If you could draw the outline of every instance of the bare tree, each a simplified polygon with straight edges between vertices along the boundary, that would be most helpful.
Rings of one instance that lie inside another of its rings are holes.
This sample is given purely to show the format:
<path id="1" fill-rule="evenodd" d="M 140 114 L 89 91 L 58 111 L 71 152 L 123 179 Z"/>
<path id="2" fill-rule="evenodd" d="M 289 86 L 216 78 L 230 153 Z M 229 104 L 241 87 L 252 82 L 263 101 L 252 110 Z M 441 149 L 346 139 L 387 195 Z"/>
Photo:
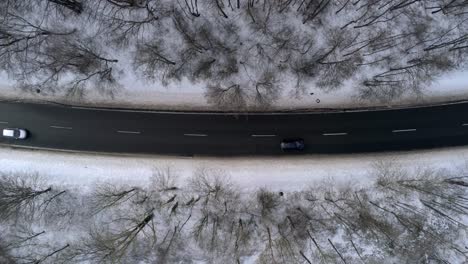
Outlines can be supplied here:
<path id="1" fill-rule="evenodd" d="M 4 10 L 1 15 L 8 16 L 8 13 L 13 12 L 18 14 L 18 12 L 23 14 L 27 12 L 35 11 L 37 15 L 41 16 L 45 20 L 49 19 L 48 16 L 52 17 L 59 14 L 59 17 L 63 18 L 72 14 L 75 15 L 80 15 L 84 10 L 85 6 L 82 0 L 42 0 L 20 1 L 4 0 L 0 6 L 0 8 L 6 9 Z"/>
<path id="2" fill-rule="evenodd" d="M 24 57 L 27 51 L 40 50 L 52 36 L 63 36 L 73 34 L 74 30 L 51 30 L 40 25 L 35 24 L 15 13 L 10 13 L 9 9 L 6 9 L 0 27 L 0 58 L 4 65 L 3 67 L 11 72 L 19 71 L 19 74 L 23 73 L 22 68 L 18 69 L 16 63 L 20 62 L 27 63 L 27 58 Z"/>
<path id="3" fill-rule="evenodd" d="M 10 253 L 11 262 L 4 262 L 7 263 L 35 264 L 44 263 L 48 263 L 55 262 L 52 260 L 57 260 L 69 246 L 69 244 L 54 246 L 59 241 L 49 241 L 45 238 L 47 235 L 45 230 L 39 231 L 34 231 L 32 227 L 28 225 L 17 225 L 9 228 L 5 235 L 9 242 L 4 246 Z"/>
<path id="4" fill-rule="evenodd" d="M 43 199 L 43 201 L 40 207 L 40 211 L 39 218 L 43 220 L 44 225 L 50 226 L 54 226 L 54 229 L 59 230 L 63 228 L 66 230 L 76 225 L 82 220 L 81 217 L 87 218 L 88 208 L 84 208 L 85 205 L 81 196 L 76 190 L 61 190 L 53 189 L 49 196 Z M 88 206 L 87 202 L 85 206 Z"/>
<path id="5" fill-rule="evenodd" d="M 165 3 L 161 1 L 151 0 L 98 0 L 90 3 L 91 8 L 95 9 L 92 15 L 99 23 L 100 31 L 104 33 L 111 41 L 119 47 L 124 47 L 129 44 L 134 44 L 136 39 L 140 40 L 145 39 L 147 34 L 153 34 L 157 32 L 155 30 L 160 19 L 169 15 L 171 8 L 171 4 Z"/>
<path id="6" fill-rule="evenodd" d="M 14 261 L 12 257 L 10 255 L 8 251 L 4 245 L 5 242 L 0 239 L 0 261 L 4 263 L 14 263 Z"/>
<path id="7" fill-rule="evenodd" d="M 163 82 L 167 84 L 166 76 L 175 66 L 177 64 L 166 55 L 165 56 L 162 46 L 164 45 L 162 41 L 157 42 L 159 43 L 152 43 L 138 44 L 134 64 L 137 69 L 141 69 L 145 77 L 152 79 L 156 78 L 159 76 Z"/>
<path id="8" fill-rule="evenodd" d="M 158 192 L 171 191 L 178 190 L 177 183 L 179 176 L 179 175 L 172 167 L 168 166 L 161 168 L 156 168 L 151 178 L 152 185 Z"/>
<path id="9" fill-rule="evenodd" d="M 0 177 L 0 219 L 5 221 L 11 218 L 17 218 L 24 217 L 31 220 L 43 204 L 46 198 L 49 197 L 52 192 L 52 187 L 43 185 L 38 175 L 14 175 L 2 174 Z"/>
<path id="10" fill-rule="evenodd" d="M 419 59 L 410 61 L 408 65 L 391 68 L 381 73 L 374 75 L 371 79 L 367 79 L 362 81 L 363 86 L 357 87 L 358 89 L 360 98 L 379 100 L 385 102 L 390 101 L 396 98 L 401 98 L 401 96 L 409 91 L 419 96 L 423 95 L 423 89 L 433 82 L 436 78 L 440 76 L 440 73 L 455 69 L 454 62 L 447 57 L 439 56 L 435 56 L 430 58 Z"/>
<path id="11" fill-rule="evenodd" d="M 268 191 L 265 189 L 261 189 L 256 193 L 257 202 L 260 208 L 260 210 L 262 217 L 267 217 L 271 215 L 269 214 L 272 214 L 274 209 L 276 209 L 279 205 L 280 201 L 280 197 L 278 194 Z"/>
<path id="12" fill-rule="evenodd" d="M 224 232 L 233 224 L 232 220 L 235 219 L 236 213 L 238 209 L 238 203 L 239 195 L 235 188 L 227 179 L 222 176 L 223 172 L 214 170 L 205 169 L 201 169 L 196 172 L 194 176 L 190 181 L 191 190 L 201 198 L 197 205 L 200 215 L 193 227 L 193 232 L 195 239 L 201 247 L 209 252 L 213 252 L 213 257 L 216 255 L 223 255 L 222 247 L 232 241 L 224 240 Z"/>
<path id="13" fill-rule="evenodd" d="M 47 0 L 50 2 L 63 7 L 72 11 L 77 14 L 81 14 L 83 11 L 84 6 L 81 0 Z"/>
<path id="14" fill-rule="evenodd" d="M 7 248 L 11 250 L 12 249 L 17 249 L 21 247 L 34 245 L 34 243 L 37 243 L 36 239 L 45 234 L 46 232 L 47 231 L 43 230 L 39 232 L 35 231 L 30 227 L 26 225 L 17 225 L 19 226 L 11 227 L 9 231 L 7 236 L 9 241 L 5 246 Z"/>
<path id="15" fill-rule="evenodd" d="M 403 254 L 399 253 L 400 257 L 410 259 L 407 261 L 419 261 L 424 258 L 434 258 L 443 261 L 440 255 L 440 245 L 444 245 L 446 249 L 463 258 L 467 257 L 467 252 L 461 248 L 459 244 L 453 242 L 452 232 L 465 224 L 459 220 L 467 213 L 465 206 L 466 201 L 464 198 L 466 190 L 464 185 L 465 177 L 453 177 L 445 171 L 439 171 L 428 168 L 418 170 L 412 173 L 406 171 L 389 169 L 390 164 L 380 164 L 376 172 L 379 177 L 377 182 L 378 186 L 390 193 L 386 200 L 380 201 L 369 201 L 370 205 L 378 208 L 379 212 L 395 219 L 397 225 L 406 230 L 406 235 L 398 238 L 404 241 L 413 241 L 414 245 L 421 254 L 406 256 L 404 252 L 415 252 L 414 249 L 408 249 L 401 244 L 399 249 Z M 428 216 L 434 216 L 438 219 L 434 222 L 428 221 Z M 444 231 L 438 227 L 442 222 L 446 227 Z M 411 203 L 404 197 L 411 197 L 415 198 Z M 422 235 L 427 239 L 421 239 Z"/>
<path id="16" fill-rule="evenodd" d="M 110 183 L 104 183 L 100 184 L 95 188 L 91 197 L 91 207 L 95 214 L 107 209 L 118 206 L 130 201 L 134 203 L 141 203 L 146 196 L 145 191 L 138 187 L 122 186 L 117 186 Z"/>
<path id="17" fill-rule="evenodd" d="M 47 87 L 57 87 L 63 79 L 64 75 L 71 74 L 76 75 L 73 79 L 63 84 L 66 88 L 68 96 L 83 96 L 89 82 L 93 83 L 93 87 L 102 93 L 106 93 L 112 96 L 117 85 L 112 66 L 118 60 L 105 58 L 97 49 L 96 44 L 91 39 L 85 40 L 78 40 L 71 38 L 56 38 L 47 43 L 43 50 L 37 53 L 36 61 L 25 65 L 28 73 L 32 75 L 40 76 L 38 81 L 30 82 L 30 77 L 20 79 L 22 86 L 27 88 L 32 87 L 39 89 L 43 89 Z"/>
<path id="18" fill-rule="evenodd" d="M 67 250 L 70 246 L 69 244 L 65 244 L 65 245 L 57 247 L 58 248 L 51 248 L 47 250 L 50 250 L 44 253 L 35 254 L 35 256 L 33 257 L 21 257 L 20 262 L 18 263 L 31 264 L 49 263 L 55 261 L 52 259 L 60 259 L 61 255 L 62 254 L 63 254 L 65 250 Z"/>
<path id="19" fill-rule="evenodd" d="M 267 108 L 273 104 L 280 96 L 281 88 L 279 83 L 275 76 L 275 73 L 268 71 L 263 74 L 259 80 L 255 84 L 255 93 L 254 97 L 255 107 L 262 108 Z"/>
<path id="20" fill-rule="evenodd" d="M 221 109 L 226 109 L 241 110 L 246 108 L 248 95 L 246 93 L 238 84 L 234 84 L 224 88 L 221 84 L 211 84 L 206 87 L 205 96 L 207 98 L 207 102 L 213 105 L 215 105 Z"/>
<path id="21" fill-rule="evenodd" d="M 92 229 L 82 243 L 74 247 L 73 251 L 68 258 L 78 261 L 91 261 L 105 263 L 111 263 L 127 261 L 133 250 L 137 250 L 139 245 L 143 244 L 150 249 L 155 245 L 156 239 L 154 220 L 154 214 L 151 210 L 143 214 L 133 214 L 114 218 L 109 225 L 117 225 L 117 228 L 106 228 L 103 226 L 97 226 Z"/>
<path id="22" fill-rule="evenodd" d="M 27 20 L 17 13 L 8 13 L 0 27 L 0 60 L 3 64 L 3 68 L 11 74 L 22 88 L 39 92 L 43 90 L 53 91 L 64 86 L 68 94 L 82 96 L 87 84 L 91 81 L 99 91 L 112 94 L 117 85 L 113 73 L 112 65 L 118 60 L 105 58 L 99 50 L 99 45 L 92 38 L 82 39 L 74 37 L 76 29 L 51 29 Z M 69 79 L 70 73 L 75 76 Z"/>

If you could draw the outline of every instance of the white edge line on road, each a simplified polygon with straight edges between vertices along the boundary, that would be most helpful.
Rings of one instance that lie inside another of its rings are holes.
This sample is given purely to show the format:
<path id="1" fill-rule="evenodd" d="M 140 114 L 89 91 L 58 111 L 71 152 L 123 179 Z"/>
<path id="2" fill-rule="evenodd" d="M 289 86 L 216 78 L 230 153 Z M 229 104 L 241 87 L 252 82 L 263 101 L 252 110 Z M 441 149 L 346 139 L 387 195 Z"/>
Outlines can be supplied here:
<path id="1" fill-rule="evenodd" d="M 205 134 L 193 134 L 187 133 L 189 134 L 184 134 L 184 136 L 201 137 L 205 137 L 209 135 Z"/>
<path id="2" fill-rule="evenodd" d="M 22 149 L 45 151 L 61 152 L 66 153 L 74 153 L 93 154 L 106 155 L 120 157 L 133 157 L 137 156 L 146 157 L 154 157 L 153 154 L 138 153 L 124 152 L 118 152 L 92 151 L 82 150 L 70 149 L 52 148 L 35 146 L 31 146 L 14 144 L 10 144 L 0 143 L 0 148 L 9 148 L 21 150 Z M 183 156 L 179 156 L 177 157 L 183 158 L 187 158 Z M 193 158 L 191 157 L 187 157 L 189 158 Z"/>
<path id="3" fill-rule="evenodd" d="M 141 134 L 141 132 L 139 131 L 130 131 L 118 130 L 117 133 L 130 134 Z"/>
<path id="4" fill-rule="evenodd" d="M 272 134 L 253 134 L 250 136 L 255 137 L 276 137 L 276 135 Z"/>
<path id="5" fill-rule="evenodd" d="M 417 130 L 418 129 L 401 129 L 397 130 L 392 130 L 393 133 L 397 133 L 408 132 L 413 132 Z"/>
<path id="6" fill-rule="evenodd" d="M 462 126 L 468 126 L 468 123 L 463 123 Z"/>
<path id="7" fill-rule="evenodd" d="M 344 136 L 348 134 L 346 132 L 342 132 L 340 133 L 324 133 L 321 135 L 326 136 Z"/>
<path id="8" fill-rule="evenodd" d="M 73 130 L 72 129 L 72 127 L 68 127 L 58 126 L 50 126 L 50 128 L 61 129 Z"/>
<path id="9" fill-rule="evenodd" d="M 161 114 L 171 114 L 194 115 L 247 115 L 298 115 L 321 114 L 332 114 L 343 113 L 364 112 L 389 111 L 423 108 L 427 108 L 462 104 L 466 104 L 468 101 L 464 100 L 466 101 L 462 101 L 425 105 L 411 106 L 399 105 L 391 107 L 383 107 L 367 109 L 335 109 L 338 111 L 309 111 L 315 109 L 310 109 L 302 111 L 294 112 L 281 112 L 280 110 L 276 112 L 225 112 L 227 113 L 220 112 L 198 111 L 199 112 L 176 111 L 160 110 L 138 109 L 101 108 L 90 106 L 65 106 L 74 109 L 90 110 L 105 111 L 128 112 L 150 113 Z"/>
<path id="10" fill-rule="evenodd" d="M 8 122 L 4 121 L 0 121 L 0 124 L 8 124 Z"/>

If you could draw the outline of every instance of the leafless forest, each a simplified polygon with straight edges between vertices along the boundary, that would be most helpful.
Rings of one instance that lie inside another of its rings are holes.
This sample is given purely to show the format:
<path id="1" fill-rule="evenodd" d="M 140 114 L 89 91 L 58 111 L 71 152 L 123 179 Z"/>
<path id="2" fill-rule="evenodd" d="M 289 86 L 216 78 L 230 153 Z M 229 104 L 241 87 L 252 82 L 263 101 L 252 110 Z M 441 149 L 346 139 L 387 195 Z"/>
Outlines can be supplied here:
<path id="1" fill-rule="evenodd" d="M 16 82 L 18 87 L 30 92 L 48 94 L 60 92 L 72 97 L 82 97 L 91 89 L 113 97 L 122 85 L 119 81 L 121 74 L 133 74 L 136 78 L 166 84 L 184 79 L 206 85 L 206 96 L 209 103 L 223 108 L 268 107 L 282 96 L 301 97 L 312 87 L 328 91 L 352 84 L 361 99 L 386 101 L 396 99 L 406 94 L 422 94 L 425 87 L 442 74 L 466 67 L 468 40 L 468 2 L 464 0 L 195 0 L 33 0 L 23 1 L 3 0 L 0 4 L 0 69 L 6 71 L 10 79 Z"/>
<path id="2" fill-rule="evenodd" d="M 212 169 L 199 169 L 183 184 L 178 184 L 178 176 L 170 167 L 155 170 L 150 184 L 141 187 L 105 182 L 95 185 L 88 190 L 47 184 L 46 178 L 37 175 L 3 174 L 0 178 L 0 263 L 266 263 L 465 263 L 468 259 L 467 229 L 468 197 L 468 179 L 464 174 L 432 169 L 423 169 L 412 172 L 404 171 L 396 164 L 379 162 L 370 170 L 372 182 L 364 187 L 350 184 L 331 184 L 326 181 L 294 192 L 270 191 L 266 189 L 245 192 L 241 190 L 220 171 Z"/>

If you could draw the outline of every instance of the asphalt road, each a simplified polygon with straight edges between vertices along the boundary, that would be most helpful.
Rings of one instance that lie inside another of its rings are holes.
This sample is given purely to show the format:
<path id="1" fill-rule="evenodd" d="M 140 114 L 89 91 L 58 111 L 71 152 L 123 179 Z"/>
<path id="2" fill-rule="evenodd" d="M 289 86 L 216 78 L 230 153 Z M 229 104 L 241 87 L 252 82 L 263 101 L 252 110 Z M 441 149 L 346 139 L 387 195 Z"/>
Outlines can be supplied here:
<path id="1" fill-rule="evenodd" d="M 28 129 L 30 136 L 25 140 L 17 140 L 0 137 L 0 143 L 21 146 L 83 151 L 129 153 L 188 155 L 267 155 L 282 154 L 279 143 L 285 138 L 303 138 L 306 145 L 305 153 L 338 153 L 422 148 L 468 144 L 468 102 L 417 108 L 319 113 L 236 114 L 202 113 L 178 113 L 84 108 L 42 104 L 0 102 L 0 128 L 14 127 Z"/>

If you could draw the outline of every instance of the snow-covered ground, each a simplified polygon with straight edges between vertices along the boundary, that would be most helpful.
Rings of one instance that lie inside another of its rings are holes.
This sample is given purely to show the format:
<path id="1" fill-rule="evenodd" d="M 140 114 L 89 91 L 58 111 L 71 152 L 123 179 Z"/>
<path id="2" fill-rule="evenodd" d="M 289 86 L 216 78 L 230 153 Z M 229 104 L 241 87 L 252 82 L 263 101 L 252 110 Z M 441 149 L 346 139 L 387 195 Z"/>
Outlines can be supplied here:
<path id="1" fill-rule="evenodd" d="M 156 170 L 169 168 L 178 175 L 181 182 L 187 179 L 198 169 L 204 168 L 222 171 L 221 175 L 229 178 L 243 189 L 247 190 L 251 188 L 256 189 L 263 187 L 274 190 L 298 190 L 311 183 L 331 179 L 335 182 L 365 184 L 368 180 L 369 171 L 375 162 L 384 161 L 390 161 L 398 163 L 401 167 L 410 170 L 431 167 L 435 169 L 442 168 L 465 169 L 468 158 L 468 146 L 460 147 L 412 151 L 363 154 L 335 155 L 309 155 L 298 157 L 260 157 L 238 158 L 208 158 L 196 157 L 192 158 L 155 156 L 124 156 L 61 152 L 0 148 L 0 172 L 36 172 L 47 177 L 52 183 L 78 186 L 82 187 L 91 186 L 100 181 L 113 181 L 139 185 L 145 185 Z"/>
<path id="2" fill-rule="evenodd" d="M 8 183 L 32 185 L 36 193 L 47 193 L 36 198 L 40 214 L 23 208 L 24 217 L 7 214 L 0 228 L 0 243 L 6 243 L 12 257 L 21 260 L 48 258 L 48 263 L 102 263 L 112 257 L 123 258 L 122 262 L 157 263 L 275 263 L 274 259 L 279 256 L 287 260 L 279 263 L 306 263 L 298 256 L 281 255 L 283 245 L 280 239 L 288 239 L 287 249 L 312 263 L 338 263 L 340 258 L 348 263 L 378 263 L 413 263 L 433 255 L 452 263 L 465 263 L 467 257 L 463 250 L 466 246 L 466 210 L 456 209 L 466 203 L 466 162 L 468 146 L 433 150 L 351 155 L 310 155 L 297 158 L 229 158 L 217 159 L 146 156 L 135 157 L 51 152 L 0 148 L 0 180 L 3 185 L 8 187 Z M 368 234 L 387 234 L 385 230 L 391 230 L 390 245 Z M 132 225 L 139 224 L 143 232 L 132 237 Z M 131 236 L 128 248 L 106 241 L 126 241 Z M 412 226 L 407 226 L 405 220 L 422 227 L 414 236 Z M 238 262 L 228 261 L 233 247 L 237 255 Z M 248 239 L 230 235 L 245 231 Z M 239 241 L 243 251 L 237 252 L 237 243 L 231 241 Z M 352 234 L 344 221 L 355 227 Z M 398 208 L 394 204 L 408 206 L 411 210 Z M 35 183 L 34 172 L 42 179 Z M 169 242 L 164 237 L 173 234 Z M 32 243 L 22 243 L 28 238 Z M 207 174 L 199 173 L 202 168 Z"/>
<path id="3" fill-rule="evenodd" d="M 97 93 L 90 92 L 87 96 L 77 101 L 58 94 L 52 95 L 39 95 L 21 91 L 10 82 L 5 75 L 0 72 L 0 100 L 21 100 L 46 101 L 70 104 L 106 107 L 129 108 L 165 110 L 217 110 L 214 106 L 208 104 L 204 95 L 204 87 L 200 84 L 195 84 L 185 81 L 164 86 L 157 83 L 150 83 L 134 79 L 126 79 L 122 89 L 117 91 L 114 98 Z M 330 108 L 348 108 L 390 105 L 404 105 L 434 103 L 461 100 L 468 100 L 468 72 L 455 72 L 444 76 L 426 89 L 423 97 L 412 96 L 408 95 L 392 103 L 383 103 L 376 101 L 363 101 L 358 99 L 355 92 L 350 86 L 327 93 L 318 89 L 311 89 L 312 94 L 308 94 L 298 99 L 288 95 L 287 91 L 272 107 L 273 110 L 309 109 Z"/>
<path id="4" fill-rule="evenodd" d="M 465 47 L 455 40 L 464 41 L 466 27 L 451 15 L 426 12 L 425 4 L 400 7 L 419 10 L 417 18 L 425 23 L 422 32 L 405 16 L 396 16 L 378 23 L 365 23 L 381 12 L 376 10 L 363 11 L 363 6 L 333 4 L 313 16 L 320 14 L 320 19 L 313 20 L 302 1 L 291 1 L 274 3 L 268 8 L 258 6 L 258 14 L 252 15 L 249 6 L 230 7 L 224 15 L 209 2 L 190 5 L 188 1 L 168 1 L 143 1 L 147 7 L 132 4 L 136 1 L 122 1 L 130 6 L 118 5 L 111 1 L 88 1 L 71 13 L 52 12 L 63 7 L 40 2 L 21 5 L 5 5 L 4 34 L 14 40 L 3 43 L 5 61 L 0 68 L 10 74 L 0 73 L 0 97 L 42 100 L 102 106 L 189 110 L 211 110 L 215 107 L 206 103 L 205 94 L 220 108 L 229 109 L 229 104 L 237 101 L 237 107 L 272 106 L 277 109 L 304 109 L 330 107 L 351 107 L 381 104 L 377 102 L 364 102 L 357 99 L 360 90 L 361 98 L 397 99 L 393 104 L 408 104 L 461 99 L 467 99 L 467 68 L 463 59 L 464 53 L 451 52 Z M 54 32 L 68 32 L 41 42 L 37 37 L 38 24 Z M 433 64 L 412 64 L 430 54 Z M 20 93 L 13 88 L 14 84 L 28 90 L 29 94 Z M 206 52 L 191 56 L 194 46 L 197 51 L 201 46 Z M 83 56 L 89 60 L 84 63 L 69 61 Z M 235 97 L 225 90 L 229 87 L 238 87 L 231 93 L 244 95 Z M 414 68 L 415 72 L 406 70 L 393 75 L 386 72 Z M 114 98 L 99 96 L 98 92 L 114 94 Z M 18 23 L 18 17 L 26 17 L 27 24 Z M 27 32 L 37 32 L 28 38 L 20 37 Z M 392 45 L 383 45 L 388 39 L 396 38 Z M 419 32 L 417 36 L 407 32 Z M 401 76 L 394 80 L 389 76 Z M 300 100 L 291 94 L 300 95 Z M 436 39 L 442 43 L 431 43 Z M 419 91 L 426 88 L 422 96 Z M 457 25 L 456 33 L 452 25 Z M 59 59 L 52 63 L 51 58 Z"/>

